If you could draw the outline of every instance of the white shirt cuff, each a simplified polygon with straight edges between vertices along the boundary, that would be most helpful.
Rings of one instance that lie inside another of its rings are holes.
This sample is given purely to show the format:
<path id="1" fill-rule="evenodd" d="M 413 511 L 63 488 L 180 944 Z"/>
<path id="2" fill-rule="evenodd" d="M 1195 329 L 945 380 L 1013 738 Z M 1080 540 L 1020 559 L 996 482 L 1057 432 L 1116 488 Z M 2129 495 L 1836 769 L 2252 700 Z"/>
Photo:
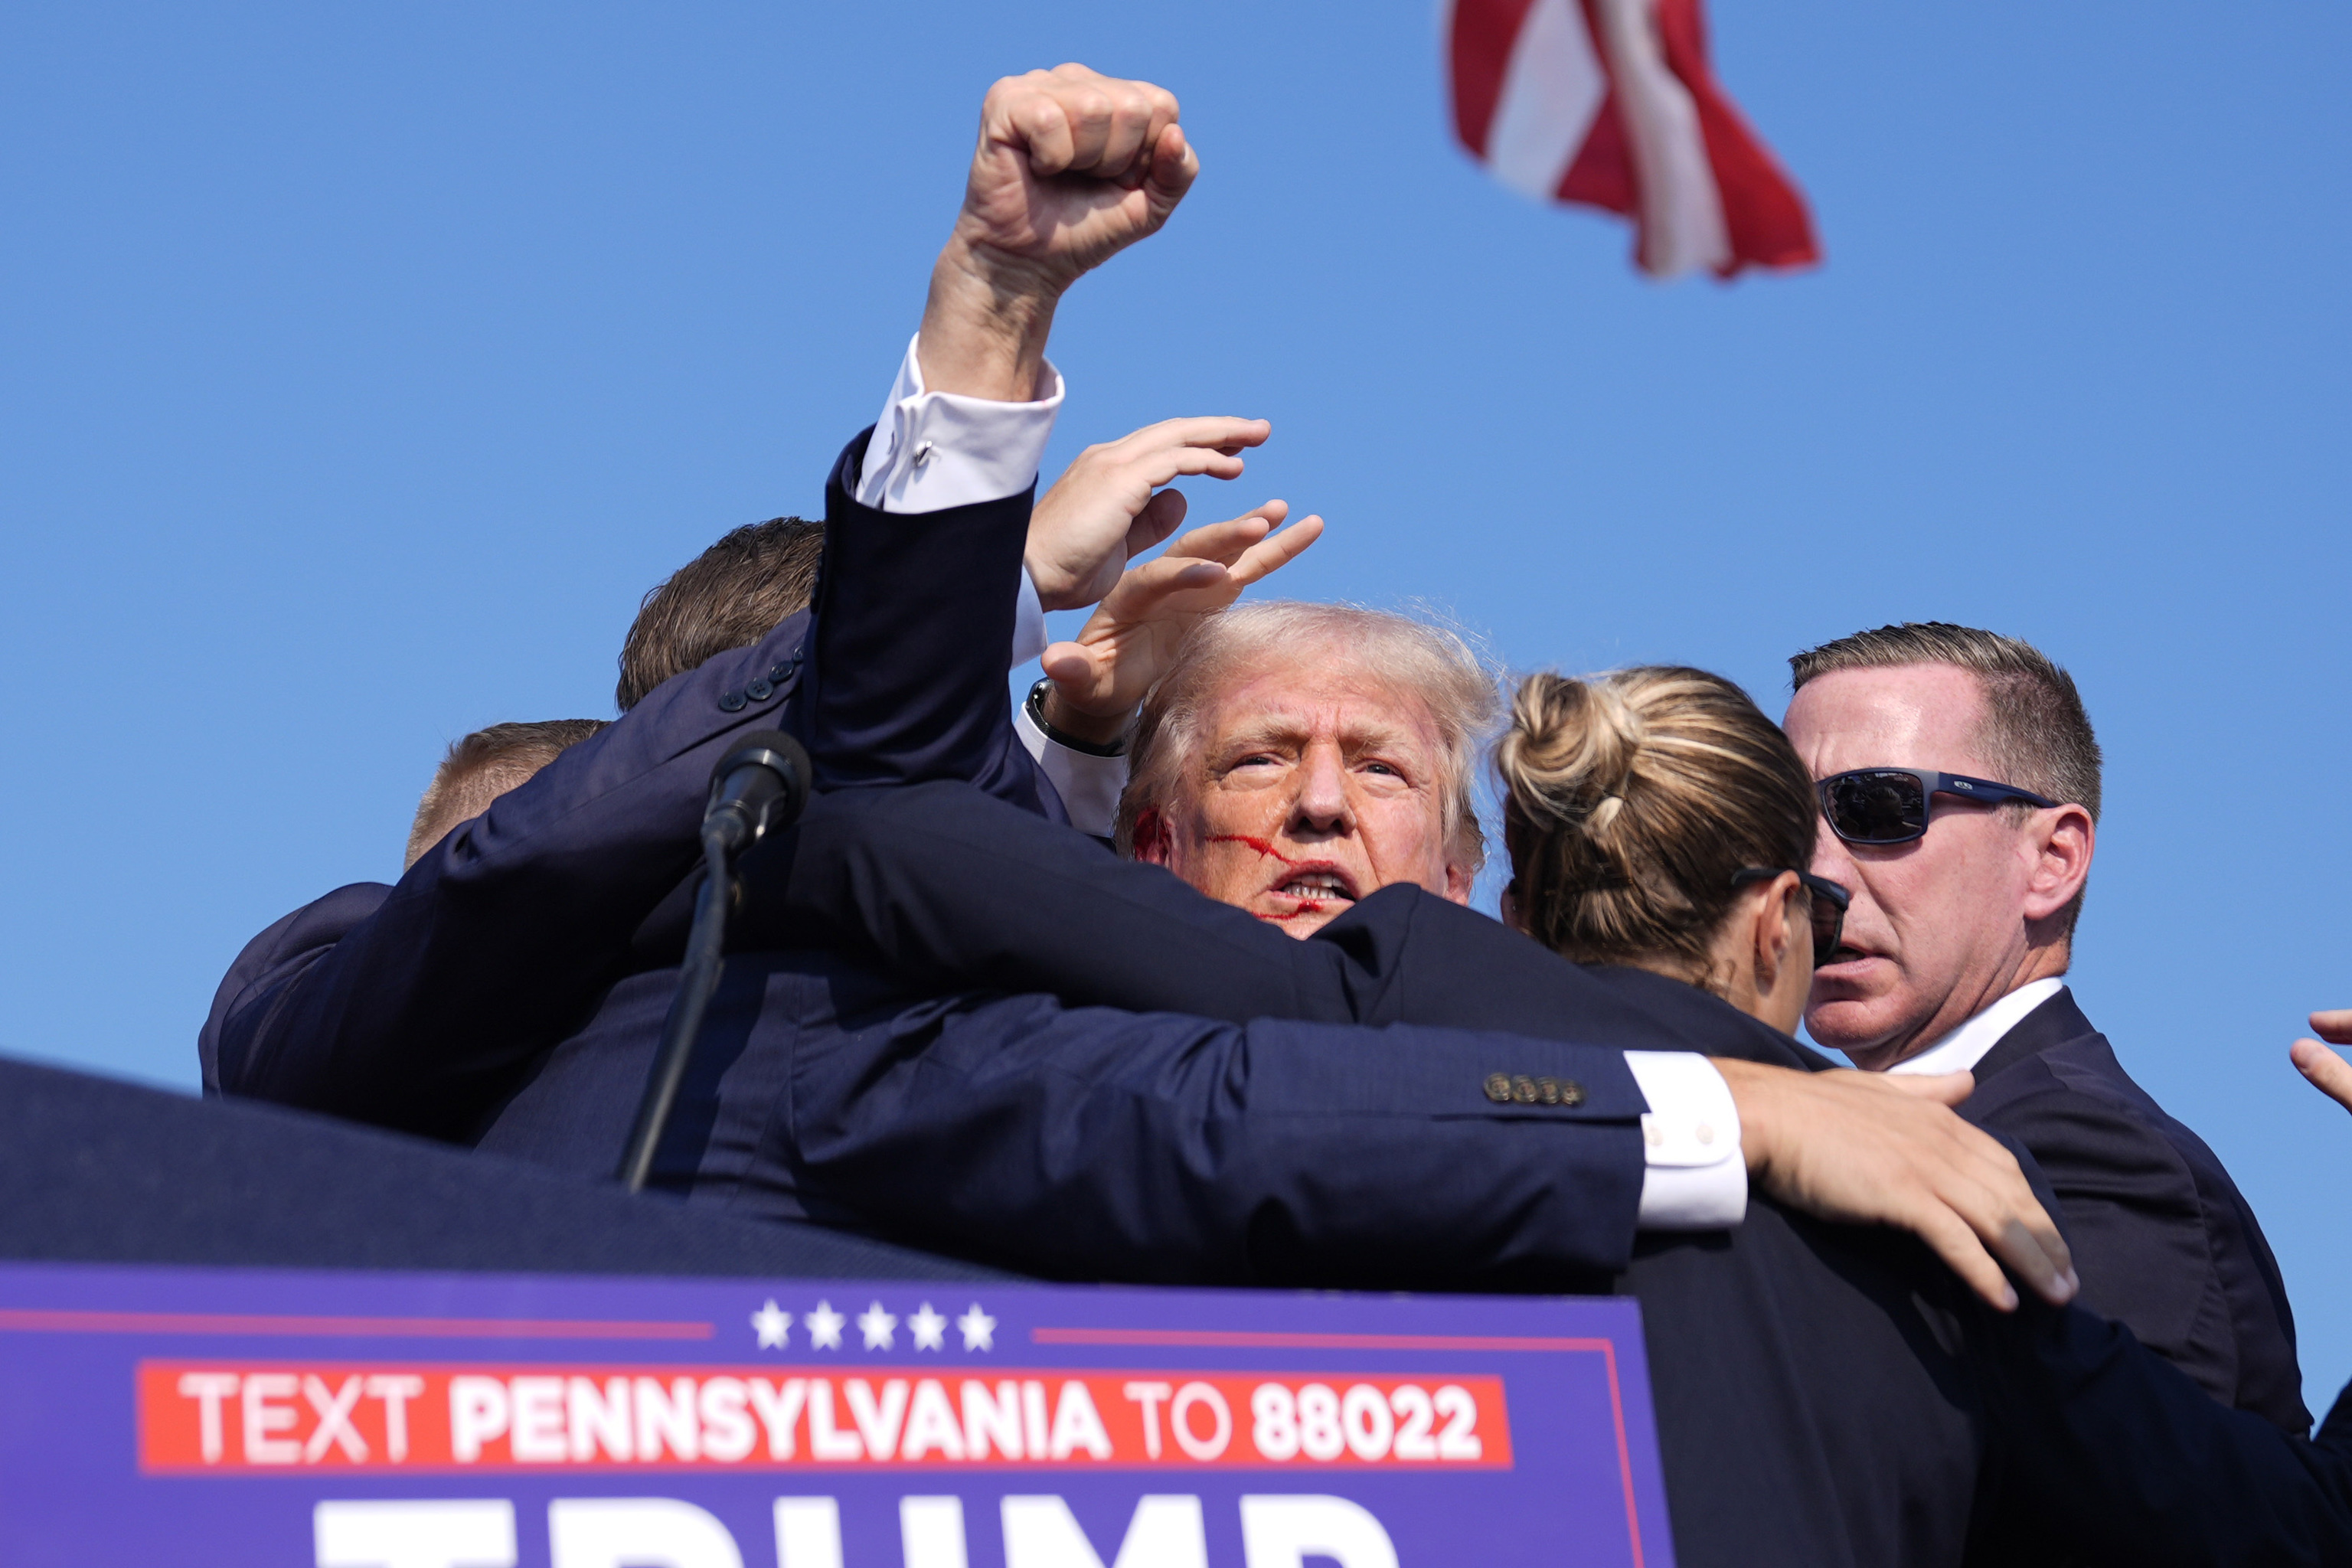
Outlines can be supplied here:
<path id="1" fill-rule="evenodd" d="M 1073 826 L 1097 837 L 1109 838 L 1114 832 L 1118 801 L 1127 779 L 1126 757 L 1099 757 L 1071 750 L 1052 741 L 1034 721 L 1024 701 L 1016 707 L 1015 730 L 1026 750 L 1057 791 Z"/>
<path id="2" fill-rule="evenodd" d="M 918 353 L 919 334 L 911 341 L 866 452 L 855 496 L 861 504 L 895 514 L 923 512 L 1003 499 L 1027 489 L 1035 479 L 1066 390 L 1059 372 L 1047 363 L 1050 395 L 1035 402 L 1010 403 L 925 390 Z"/>
<path id="3" fill-rule="evenodd" d="M 1722 1076 L 1704 1056 L 1695 1053 L 1628 1051 L 1624 1058 L 1651 1110 L 1642 1119 L 1646 1168 L 1637 1212 L 1637 1228 L 1654 1230 L 1699 1230 L 1727 1228 L 1744 1220 L 1748 1193 L 1737 1106 Z"/>
<path id="4" fill-rule="evenodd" d="M 1021 578 L 1016 604 L 1016 620 L 1008 668 L 1014 668 L 1040 658 L 1049 644 L 1041 598 L 1024 564 Z"/>

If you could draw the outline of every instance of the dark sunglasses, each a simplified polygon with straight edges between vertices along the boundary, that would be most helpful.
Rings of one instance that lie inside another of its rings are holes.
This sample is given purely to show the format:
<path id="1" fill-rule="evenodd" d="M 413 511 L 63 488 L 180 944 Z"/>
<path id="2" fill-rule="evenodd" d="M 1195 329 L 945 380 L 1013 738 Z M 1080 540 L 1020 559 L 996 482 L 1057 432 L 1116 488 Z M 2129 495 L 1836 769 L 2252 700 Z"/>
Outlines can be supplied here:
<path id="1" fill-rule="evenodd" d="M 1804 871 L 1793 872 L 1811 896 L 1810 909 L 1814 967 L 1827 965 L 1841 942 L 1843 922 L 1850 902 L 1850 893 L 1843 886 Z M 1731 882 L 1735 888 L 1775 879 L 1784 873 L 1780 868 L 1746 868 L 1735 873 Z"/>
<path id="2" fill-rule="evenodd" d="M 1867 768 L 1838 773 L 1819 781 L 1816 788 L 1825 820 L 1841 839 L 1852 844 L 1893 845 L 1919 839 L 1927 831 L 1934 796 L 1941 793 L 1992 805 L 2014 800 L 2048 809 L 2058 803 L 2012 785 L 1956 774 L 1899 768 Z"/>

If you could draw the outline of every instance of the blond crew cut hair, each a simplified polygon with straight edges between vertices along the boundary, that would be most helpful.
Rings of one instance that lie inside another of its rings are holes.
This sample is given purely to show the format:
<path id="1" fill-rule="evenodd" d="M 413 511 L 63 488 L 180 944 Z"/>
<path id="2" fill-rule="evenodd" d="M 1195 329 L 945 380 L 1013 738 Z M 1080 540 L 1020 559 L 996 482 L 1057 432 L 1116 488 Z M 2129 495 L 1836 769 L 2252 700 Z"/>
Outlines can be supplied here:
<path id="1" fill-rule="evenodd" d="M 2076 683 L 2066 669 L 2025 640 L 1948 622 L 1895 624 L 1839 638 L 1790 657 L 1792 692 L 1822 675 L 1843 670 L 1943 665 L 1967 671 L 1976 679 L 1983 706 L 1972 743 L 1997 782 L 2012 784 L 2062 804 L 2080 805 L 2096 825 L 2101 814 L 2104 756 Z M 2063 912 L 2064 939 L 2070 943 L 2088 891 L 2086 883 Z M 2012 800 L 1998 807 L 2019 821 L 2036 807 Z"/>

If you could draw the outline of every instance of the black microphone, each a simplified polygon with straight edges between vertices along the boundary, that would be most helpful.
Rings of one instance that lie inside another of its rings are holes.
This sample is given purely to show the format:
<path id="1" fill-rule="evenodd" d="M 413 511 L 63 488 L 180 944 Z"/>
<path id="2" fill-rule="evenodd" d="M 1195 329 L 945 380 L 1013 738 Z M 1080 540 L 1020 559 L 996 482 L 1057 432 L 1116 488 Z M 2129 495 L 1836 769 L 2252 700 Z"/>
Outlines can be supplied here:
<path id="1" fill-rule="evenodd" d="M 715 767 L 702 833 L 705 843 L 719 835 L 730 859 L 753 845 L 767 832 L 792 824 L 804 807 L 810 790 L 813 767 L 803 746 L 787 733 L 773 730 L 751 732 L 740 739 Z"/>
<path id="2" fill-rule="evenodd" d="M 725 924 L 734 894 L 733 861 L 768 832 L 789 825 L 798 817 L 809 796 L 814 768 L 800 742 L 780 731 L 759 731 L 740 738 L 715 767 L 700 837 L 705 866 L 678 985 L 668 1010 L 655 1063 L 617 1174 L 632 1194 L 643 1190 L 696 1043 L 707 1007 L 722 974 Z"/>

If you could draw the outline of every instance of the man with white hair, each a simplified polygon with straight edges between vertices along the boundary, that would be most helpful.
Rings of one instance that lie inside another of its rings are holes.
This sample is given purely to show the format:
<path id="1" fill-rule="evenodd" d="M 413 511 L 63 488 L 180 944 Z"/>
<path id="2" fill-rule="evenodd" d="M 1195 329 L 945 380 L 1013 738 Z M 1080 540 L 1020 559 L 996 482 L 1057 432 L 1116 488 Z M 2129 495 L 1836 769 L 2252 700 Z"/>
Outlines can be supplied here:
<path id="1" fill-rule="evenodd" d="M 1490 689 L 1457 638 L 1397 617 L 1333 606 L 1255 605 L 1202 626 L 1138 719 L 1118 840 L 1184 880 L 1106 858 L 1078 837 L 954 784 L 845 793 L 813 804 L 784 889 L 764 888 L 770 921 L 828 929 L 853 961 L 829 982 L 862 989 L 877 967 L 933 998 L 880 1026 L 803 1012 L 789 1107 L 780 1126 L 807 1212 L 950 1250 L 1072 1277 L 1377 1285 L 1487 1284 L 1611 1289 L 1640 1297 L 1678 1558 L 1689 1563 L 2063 1562 L 2331 1562 L 2352 1535 L 2342 1422 L 2313 1447 L 2216 1405 L 2116 1326 L 2078 1311 L 1973 1312 L 1927 1259 L 1881 1229 L 1813 1226 L 1765 1202 L 1728 1237 L 1649 1237 L 1597 1277 L 1558 1267 L 1597 1243 L 1559 1211 L 1608 1209 L 1619 1197 L 1578 1151 L 1570 1113 L 1621 1098 L 1544 1072 L 1546 1040 L 1708 1047 L 1731 1085 L 1793 1080 L 1883 1113 L 1916 1109 L 1848 1073 L 1791 1074 L 1811 1054 L 1688 985 L 1611 984 L 1461 906 L 1479 858 L 1470 767 Z M 1834 1115 L 1791 1137 L 1770 1100 L 1748 1130 L 1831 1172 L 1882 1152 L 1843 1142 Z M 1465 1081 L 1476 1052 L 1526 1070 Z M 1277 1018 L 1350 1019 L 1388 1027 L 1313 1028 Z M 1059 995 L 955 999 L 971 987 Z"/>
<path id="2" fill-rule="evenodd" d="M 1455 637 L 1407 619 L 1336 605 L 1265 602 L 1230 612 L 1202 630 L 1143 709 L 1130 748 L 1130 782 L 1121 799 L 1116 841 L 1124 854 L 1168 868 L 1194 887 L 1304 937 L 1377 888 L 1403 880 L 1465 903 L 1484 857 L 1484 840 L 1468 787 L 1481 738 L 1496 714 L 1493 682 Z"/>
<path id="3" fill-rule="evenodd" d="M 2053 1300 L 2071 1293 L 2065 1249 L 2008 1151 L 1948 1110 L 1968 1081 L 1822 1073 L 1783 1037 L 1696 993 L 1634 999 L 1465 908 L 1484 854 L 1474 795 L 1479 741 L 1495 716 L 1494 681 L 1457 636 L 1402 616 L 1341 605 L 1269 602 L 1230 610 L 1200 625 L 1137 716 L 1115 837 L 1123 851 L 1290 935 L 1308 938 L 1384 889 L 1428 952 L 1413 966 L 1412 1002 L 1318 1010 L 1297 1002 L 1302 983 L 1361 996 L 1381 977 L 1337 974 L 1382 928 L 1359 919 L 1297 956 L 1316 978 L 1301 983 L 1283 956 L 1241 946 L 1181 888 L 1139 878 L 1093 902 L 1085 872 L 1040 905 L 995 896 L 1057 853 L 1014 824 L 993 824 L 959 840 L 952 799 L 935 816 L 929 798 L 818 809 L 802 855 L 843 849 L 824 822 L 830 810 L 880 810 L 890 826 L 855 834 L 856 872 L 826 882 L 820 866 L 795 867 L 792 914 L 863 927 L 902 976 L 1223 1018 L 1242 1026 L 1207 1038 L 1137 1023 L 947 1020 L 941 1038 L 972 1029 L 1000 1063 L 1046 1061 L 1055 1030 L 1084 1036 L 1097 1100 L 1148 1093 L 1162 1049 L 1196 1069 L 1148 1109 L 1181 1136 L 1252 1147 L 1266 1134 L 1252 1099 L 1268 1074 L 1265 1017 L 1486 1027 L 1578 1044 L 1591 1059 L 1552 1071 L 1507 1061 L 1488 1039 L 1370 1037 L 1321 1043 L 1351 1056 L 1356 1109 L 1412 1119 L 1328 1127 L 1335 1154 L 1289 1132 L 1296 1152 L 1189 1171 L 1145 1210 L 1191 1209 L 1187 1235 L 1206 1258 L 1247 1251 L 1214 1233 L 1277 1201 L 1306 1205 L 1286 1223 L 1329 1240 L 1331 1267 L 1359 1268 L 1362 1216 L 1382 1206 L 1359 1181 L 1349 1214 L 1320 1203 L 1316 1174 L 1336 1158 L 1405 1173 L 1453 1143 L 1466 1152 L 1536 1112 L 1603 1124 L 1631 1110 L 1627 1141 L 1479 1154 L 1498 1173 L 1518 1158 L 1548 1159 L 1562 1217 L 1471 1241 L 1475 1228 L 1444 1227 L 1441 1248 L 1473 1277 L 1495 1265 L 1481 1247 L 1583 1264 L 1623 1258 L 1636 1231 L 1708 1230 L 1741 1223 L 1752 1178 L 1778 1199 L 1825 1218 L 1892 1224 L 1919 1233 L 1990 1301 L 2015 1300 L 1988 1248 Z M 1128 1198 L 1168 1173 L 1139 1170 L 1118 1118 L 1083 1114 L 1061 1126 L 1009 1066 L 989 1081 L 1006 1097 L 995 1132 L 967 1146 L 1022 1157 L 1024 1137 L 1053 1138 L 1064 1217 L 1089 1210 L 1104 1263 L 1183 1249 L 1165 1230 L 1149 1241 Z M 1075 1268 L 1085 1225 L 1031 1234 L 1003 1220 L 1024 1210 L 1003 1175 L 971 1193 L 961 1237 L 1001 1237 L 1033 1267 Z M 925 1124 L 890 1121 L 908 1101 L 859 1099 L 831 1109 L 827 1138 L 862 1172 L 866 1136 L 893 1146 Z M 1448 1084 L 1437 1100 L 1400 1086 L 1395 1104 L 1366 1087 L 1386 1073 Z M 1079 638 L 1117 639 L 1118 608 L 1107 603 Z M 1389 1227 L 1390 1262 L 1418 1275 L 1402 1227 Z M 1160 919 L 1203 936 L 1200 950 L 1173 951 Z M 1438 896 L 1458 919 L 1401 900 L 1411 888 Z M 1243 1093 L 1218 1085 L 1245 1062 L 1255 1078 Z M 1504 1125 L 1482 1130 L 1454 1123 L 1483 1113 Z M 861 1204 L 887 1201 L 861 1173 Z M 830 1184 L 803 1148 L 803 1175 Z M 1043 953 L 1074 966 L 1026 968 Z"/>

